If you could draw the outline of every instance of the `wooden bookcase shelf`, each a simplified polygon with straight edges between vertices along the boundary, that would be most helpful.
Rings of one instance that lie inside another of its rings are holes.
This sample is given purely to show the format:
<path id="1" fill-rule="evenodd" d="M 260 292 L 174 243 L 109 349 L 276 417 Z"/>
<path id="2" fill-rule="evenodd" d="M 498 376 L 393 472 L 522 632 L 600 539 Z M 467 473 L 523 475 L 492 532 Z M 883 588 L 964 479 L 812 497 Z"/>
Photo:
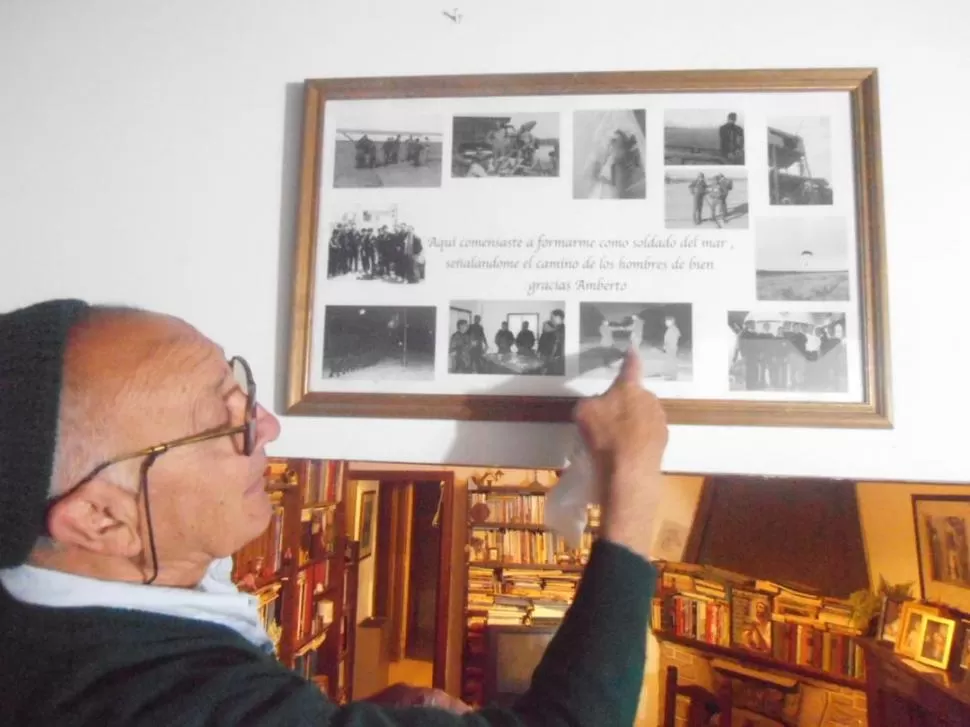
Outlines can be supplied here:
<path id="1" fill-rule="evenodd" d="M 557 571 L 568 573 L 582 572 L 585 566 L 573 563 L 565 564 L 536 564 L 494 561 L 470 561 L 466 564 L 470 567 L 479 567 L 497 570 L 511 570 L 515 569 L 524 570 Z"/>
<path id="2" fill-rule="evenodd" d="M 743 649 L 715 645 L 696 639 L 680 636 L 667 632 L 655 630 L 654 634 L 657 639 L 715 656 L 782 672 L 802 678 L 808 678 L 857 690 L 865 690 L 865 680 L 842 676 L 808 666 L 792 664 L 760 653 Z"/>
<path id="3" fill-rule="evenodd" d="M 234 579 L 243 589 L 258 595 L 268 630 L 276 636 L 278 658 L 283 664 L 302 673 L 321 688 L 332 701 L 342 703 L 352 699 L 353 659 L 356 624 L 359 545 L 347 536 L 346 462 L 300 459 L 272 459 L 269 466 L 267 490 L 273 495 L 274 515 L 266 532 L 234 555 Z M 324 618 L 330 618 L 326 624 L 318 623 Z"/>

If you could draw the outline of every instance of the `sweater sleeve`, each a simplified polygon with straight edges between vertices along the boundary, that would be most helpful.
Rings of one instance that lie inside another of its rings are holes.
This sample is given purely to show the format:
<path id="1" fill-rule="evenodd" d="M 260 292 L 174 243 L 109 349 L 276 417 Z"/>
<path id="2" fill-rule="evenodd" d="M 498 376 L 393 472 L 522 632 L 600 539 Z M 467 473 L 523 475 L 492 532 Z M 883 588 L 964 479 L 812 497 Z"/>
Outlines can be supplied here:
<path id="1" fill-rule="evenodd" d="M 454 727 L 624 727 L 634 723 L 643 678 L 647 631 L 656 576 L 653 565 L 621 546 L 600 540 L 594 545 L 575 599 L 535 671 L 529 689 L 511 709 L 490 707 L 460 716 L 440 709 L 421 707 L 392 709 L 361 701 L 340 707 L 327 700 L 316 687 L 264 655 L 239 660 L 239 651 L 203 649 L 190 659 L 169 660 L 156 653 L 150 668 L 145 663 L 118 676 L 126 696 L 116 700 L 95 699 L 82 717 L 77 699 L 69 700 L 73 706 L 57 723 L 66 725 L 121 724 L 131 727 L 174 725 L 181 727 Z"/>
<path id="2" fill-rule="evenodd" d="M 309 700 L 296 713 L 284 708 L 270 711 L 257 723 L 266 727 L 281 725 L 312 725 L 316 727 L 526 727 L 620 727 L 633 724 L 641 691 L 646 653 L 646 637 L 656 576 L 653 566 L 622 546 L 603 541 L 595 543 L 575 600 L 536 669 L 529 689 L 511 710 L 492 707 L 460 716 L 439 709 L 425 708 L 390 709 L 360 701 L 341 708 L 303 693 L 297 701 Z"/>

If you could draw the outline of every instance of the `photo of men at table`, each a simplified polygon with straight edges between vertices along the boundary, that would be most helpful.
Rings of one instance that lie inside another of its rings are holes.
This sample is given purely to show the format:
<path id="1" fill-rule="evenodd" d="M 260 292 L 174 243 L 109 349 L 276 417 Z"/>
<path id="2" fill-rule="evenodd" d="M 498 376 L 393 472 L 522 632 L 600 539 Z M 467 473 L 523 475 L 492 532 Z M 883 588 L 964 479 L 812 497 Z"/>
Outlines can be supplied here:
<path id="1" fill-rule="evenodd" d="M 849 389 L 845 340 L 846 322 L 844 313 L 818 312 L 765 312 L 731 311 L 728 315 L 729 367 L 730 389 L 740 391 L 844 392 Z"/>
<path id="2" fill-rule="evenodd" d="M 580 308 L 580 374 L 588 378 L 613 378 L 618 372 L 627 349 L 634 348 L 640 353 L 645 378 L 661 378 L 668 381 L 692 381 L 692 305 L 688 303 L 606 303 L 581 303 Z"/>
<path id="3" fill-rule="evenodd" d="M 560 301 L 453 301 L 450 307 L 449 374 L 522 375 L 565 376 L 565 303 Z"/>

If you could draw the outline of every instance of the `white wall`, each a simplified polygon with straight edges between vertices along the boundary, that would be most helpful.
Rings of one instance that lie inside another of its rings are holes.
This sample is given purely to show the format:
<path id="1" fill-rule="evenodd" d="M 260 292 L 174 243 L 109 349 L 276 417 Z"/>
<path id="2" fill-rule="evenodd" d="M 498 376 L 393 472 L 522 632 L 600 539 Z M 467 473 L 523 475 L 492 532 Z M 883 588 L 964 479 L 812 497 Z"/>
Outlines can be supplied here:
<path id="1" fill-rule="evenodd" d="M 914 583 L 913 594 L 918 597 L 925 597 L 920 588 L 917 542 L 912 502 L 912 495 L 953 495 L 970 496 L 970 487 L 959 487 L 909 483 L 878 483 L 866 482 L 857 484 L 857 498 L 872 587 L 878 588 L 880 577 L 884 577 L 890 584 Z M 960 599 L 949 604 L 962 609 L 970 608 L 970 599 Z"/>
<path id="2" fill-rule="evenodd" d="M 786 14 L 774 0 L 738 0 L 727 9 L 719 0 L 674 4 L 626 0 L 493 0 L 487 2 L 263 0 L 86 0 L 4 0 L 0 5 L 0 245 L 0 310 L 52 296 L 70 295 L 149 306 L 187 317 L 227 348 L 251 359 L 262 391 L 274 392 L 284 374 L 287 306 L 300 128 L 298 83 L 307 77 L 527 71 L 742 67 L 879 66 L 880 78 L 896 420 L 895 431 L 814 431 L 695 427 L 674 430 L 665 465 L 671 471 L 715 471 L 858 476 L 873 479 L 970 480 L 965 448 L 970 338 L 960 332 L 970 251 L 964 191 L 970 156 L 962 136 L 970 105 L 962 85 L 970 69 L 959 2 L 924 0 L 915 13 L 911 2 L 822 0 Z M 397 461 L 558 465 L 567 426 L 301 419 L 288 419 L 273 454 Z M 440 14 L 443 6 L 463 5 L 464 21 L 456 26 Z"/>

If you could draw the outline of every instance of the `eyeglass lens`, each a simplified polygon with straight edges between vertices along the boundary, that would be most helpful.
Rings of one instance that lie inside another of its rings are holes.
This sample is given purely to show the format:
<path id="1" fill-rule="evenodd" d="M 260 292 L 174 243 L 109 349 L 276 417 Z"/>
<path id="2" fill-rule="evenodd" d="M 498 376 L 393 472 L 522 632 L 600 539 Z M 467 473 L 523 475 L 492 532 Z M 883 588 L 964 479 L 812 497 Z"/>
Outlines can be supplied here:
<path id="1" fill-rule="evenodd" d="M 232 360 L 232 371 L 236 383 L 247 398 L 246 418 L 245 422 L 246 428 L 243 434 L 244 439 L 242 449 L 243 453 L 247 456 L 251 454 L 255 447 L 255 434 L 256 420 L 255 413 L 256 407 L 255 386 L 251 372 L 243 359 L 237 357 Z"/>

